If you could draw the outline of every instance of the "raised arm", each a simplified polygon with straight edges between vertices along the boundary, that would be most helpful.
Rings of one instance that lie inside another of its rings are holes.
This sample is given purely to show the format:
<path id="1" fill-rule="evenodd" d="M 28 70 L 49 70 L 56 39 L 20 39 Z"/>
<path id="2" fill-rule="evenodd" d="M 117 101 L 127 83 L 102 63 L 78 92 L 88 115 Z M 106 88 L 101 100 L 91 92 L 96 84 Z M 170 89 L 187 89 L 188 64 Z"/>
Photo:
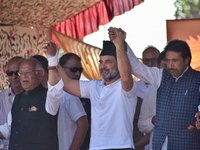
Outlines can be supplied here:
<path id="1" fill-rule="evenodd" d="M 47 112 L 51 114 L 52 115 L 56 115 L 59 108 L 59 106 L 62 100 L 63 92 L 63 83 L 59 74 L 58 73 L 57 67 L 58 63 L 58 52 L 57 47 L 54 42 L 48 41 L 46 41 L 43 45 L 43 50 L 45 53 L 47 57 L 48 61 L 49 79 L 48 82 L 48 89 L 45 106 Z"/>
<path id="2" fill-rule="evenodd" d="M 67 76 L 63 69 L 59 64 L 58 67 L 58 73 L 56 68 L 55 70 L 55 67 L 57 67 L 58 58 L 57 55 L 58 53 L 57 48 L 54 43 L 55 42 L 49 41 L 47 41 L 43 46 L 43 50 L 46 54 L 48 59 L 49 65 L 49 69 L 51 70 L 51 74 L 49 76 L 49 83 L 52 85 L 56 84 L 59 80 L 60 76 L 61 77 L 64 83 L 64 85 L 63 89 L 67 92 L 73 95 L 81 97 L 80 90 L 79 81 L 71 79 Z"/>
<path id="3" fill-rule="evenodd" d="M 159 69 L 156 67 L 148 67 L 139 61 L 137 57 L 135 55 L 132 50 L 127 43 L 127 55 L 130 62 L 131 67 L 131 71 L 133 75 L 134 75 L 145 82 L 149 83 L 155 87 L 157 89 L 160 85 L 162 77 L 162 73 L 163 69 Z"/>
<path id="4" fill-rule="evenodd" d="M 50 41 L 46 41 L 43 45 L 43 50 L 45 53 L 47 57 L 48 61 L 49 78 L 49 80 L 48 80 L 51 85 L 53 86 L 57 84 L 61 78 L 60 77 L 57 70 L 58 58 L 58 52 L 57 47 L 54 42 Z"/>
<path id="5" fill-rule="evenodd" d="M 76 80 L 69 78 L 67 74 L 65 73 L 63 68 L 59 65 L 58 69 L 59 73 L 63 80 L 64 84 L 64 85 L 63 89 L 67 92 L 75 96 L 80 97 L 81 97 L 80 87 L 79 82 L 79 80 Z"/>
<path id="6" fill-rule="evenodd" d="M 126 53 L 125 46 L 124 42 L 126 37 L 126 33 L 120 29 L 114 28 L 109 28 L 108 31 L 109 31 L 109 35 L 110 39 L 114 44 L 116 48 L 117 60 L 118 69 L 120 74 L 122 87 L 125 91 L 130 91 L 132 89 L 133 85 L 133 78 L 132 78 L 130 62 L 129 61 Z"/>

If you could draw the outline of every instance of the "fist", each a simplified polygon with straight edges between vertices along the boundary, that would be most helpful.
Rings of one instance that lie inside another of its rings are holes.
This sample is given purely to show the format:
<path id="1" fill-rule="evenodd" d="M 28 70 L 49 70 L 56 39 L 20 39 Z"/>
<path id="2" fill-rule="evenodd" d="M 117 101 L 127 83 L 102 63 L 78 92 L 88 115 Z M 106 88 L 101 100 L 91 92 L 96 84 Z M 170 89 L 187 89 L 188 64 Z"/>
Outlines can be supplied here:
<path id="1" fill-rule="evenodd" d="M 47 56 L 48 58 L 48 55 L 52 56 L 56 55 L 57 50 L 57 46 L 54 41 L 50 40 L 52 41 L 45 41 L 42 46 L 43 48 L 43 50 Z"/>

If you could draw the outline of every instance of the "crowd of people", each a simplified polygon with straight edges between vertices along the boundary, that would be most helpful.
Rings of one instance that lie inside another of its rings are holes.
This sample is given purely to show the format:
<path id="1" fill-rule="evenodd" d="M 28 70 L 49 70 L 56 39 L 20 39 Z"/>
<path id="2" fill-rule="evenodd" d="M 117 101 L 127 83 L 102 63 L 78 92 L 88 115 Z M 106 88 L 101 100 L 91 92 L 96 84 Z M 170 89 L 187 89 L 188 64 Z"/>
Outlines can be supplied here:
<path id="1" fill-rule="evenodd" d="M 57 45 L 52 41 L 46 41 L 43 45 L 43 50 L 47 57 L 36 55 L 27 59 L 17 56 L 11 58 L 7 64 L 7 69 L 6 73 L 10 83 L 10 88 L 0 92 L 0 150 L 89 150 L 184 150 L 200 150 L 200 72 L 193 70 L 190 65 L 192 57 L 190 49 L 186 42 L 179 40 L 169 41 L 162 52 L 152 46 L 148 46 L 143 52 L 142 57 L 143 64 L 139 61 L 134 52 L 125 41 L 126 37 L 126 32 L 119 28 L 112 27 L 108 29 L 108 35 L 111 41 L 103 41 L 103 48 L 100 54 L 99 65 L 99 70 L 102 80 L 95 79 L 81 82 L 80 77 L 83 70 L 80 57 L 73 53 L 68 53 L 64 55 L 58 60 L 58 54 Z M 137 82 L 133 79 L 133 75 L 141 80 Z"/>

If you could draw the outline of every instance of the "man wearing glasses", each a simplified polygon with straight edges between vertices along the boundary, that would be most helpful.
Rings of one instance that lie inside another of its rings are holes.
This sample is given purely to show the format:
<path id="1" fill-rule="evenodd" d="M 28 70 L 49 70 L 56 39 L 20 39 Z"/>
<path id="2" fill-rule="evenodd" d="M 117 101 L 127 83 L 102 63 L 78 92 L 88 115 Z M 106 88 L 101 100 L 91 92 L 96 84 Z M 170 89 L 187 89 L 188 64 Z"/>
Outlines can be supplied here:
<path id="1" fill-rule="evenodd" d="M 57 101 L 47 101 L 46 104 L 46 108 L 47 112 L 53 115 L 57 114 L 58 110 L 59 111 L 58 120 L 58 132 L 59 146 L 59 150 L 79 150 L 85 138 L 88 128 L 88 122 L 86 113 L 79 98 L 79 97 L 74 96 L 64 91 L 62 100 L 59 107 L 58 107 L 52 111 L 51 112 L 51 108 L 47 108 L 53 106 L 51 105 L 56 105 Z M 82 72 L 83 70 L 80 57 L 73 53 L 69 53 L 64 55 L 60 58 L 59 64 L 64 68 L 66 74 L 72 79 L 79 80 Z"/>
<path id="2" fill-rule="evenodd" d="M 148 46 L 147 49 L 146 47 L 142 54 L 142 60 L 143 64 L 144 64 L 149 67 L 158 67 L 157 60 L 158 57 L 160 53 L 158 49 L 152 46 Z M 144 82 L 144 81 L 141 80 L 137 82 L 138 89 L 137 96 L 143 99 L 144 94 L 146 90 L 150 85 L 150 84 Z"/>
<path id="3" fill-rule="evenodd" d="M 19 70 L 20 80 L 21 84 L 24 89 L 25 90 L 16 96 L 12 108 L 10 117 L 13 117 L 8 120 L 8 125 L 11 126 L 11 132 L 10 139 L 9 150 L 25 149 L 32 150 L 42 150 L 46 149 L 51 150 L 58 150 L 57 124 L 57 115 L 51 115 L 47 113 L 45 109 L 45 105 L 46 99 L 50 98 L 47 93 L 47 89 L 43 87 L 41 83 L 41 79 L 44 74 L 44 71 L 40 62 L 33 58 L 28 58 L 30 59 L 25 59 L 21 61 Z M 63 85 L 58 74 L 54 73 L 52 77 L 52 71 L 49 71 L 49 82 L 48 87 L 50 92 L 54 93 L 54 99 L 62 99 L 63 94 L 62 89 Z"/>
<path id="4" fill-rule="evenodd" d="M 6 132 L 3 132 L 6 130 L 3 130 L 5 125 L 6 127 L 7 125 L 7 117 L 9 112 L 10 112 L 14 99 L 15 95 L 16 95 L 22 92 L 23 90 L 23 89 L 20 82 L 20 78 L 18 74 L 19 68 L 19 62 L 22 57 L 18 56 L 14 56 L 16 57 L 11 58 L 7 64 L 7 69 L 6 73 L 8 77 L 10 85 L 10 88 L 7 89 L 0 92 L 0 129 L 0 136 L 3 138 L 7 138 L 5 139 L 4 139 L 0 145 L 0 148 L 7 149 L 8 149 L 9 141 L 10 140 L 5 140 L 8 138 Z"/>
<path id="5" fill-rule="evenodd" d="M 138 90 L 137 91 L 137 102 L 136 111 L 133 124 L 134 124 L 133 139 L 136 146 L 138 145 L 142 146 L 139 148 L 137 149 L 142 150 L 145 148 L 141 148 L 144 147 L 146 144 L 146 137 L 148 136 L 147 134 L 145 138 L 144 136 L 143 138 L 143 133 L 140 132 L 138 127 L 138 123 L 140 111 L 141 106 L 144 95 L 147 88 L 151 86 L 150 84 L 143 81 L 144 80 L 139 80 L 137 83 Z M 142 58 L 143 64 L 144 64 L 149 67 L 158 67 L 157 60 L 158 57 L 160 53 L 158 49 L 152 46 L 148 46 L 143 52 L 142 54 Z M 145 149 L 149 149 L 148 148 L 147 145 Z"/>

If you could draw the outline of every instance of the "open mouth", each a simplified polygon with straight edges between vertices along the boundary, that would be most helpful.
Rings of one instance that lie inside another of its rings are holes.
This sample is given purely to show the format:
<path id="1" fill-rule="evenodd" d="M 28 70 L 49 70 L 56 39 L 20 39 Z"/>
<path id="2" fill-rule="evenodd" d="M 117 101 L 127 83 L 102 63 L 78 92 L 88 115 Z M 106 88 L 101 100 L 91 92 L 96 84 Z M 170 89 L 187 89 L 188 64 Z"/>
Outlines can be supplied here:
<path id="1" fill-rule="evenodd" d="M 28 83 L 28 81 L 27 80 L 23 80 L 22 83 Z"/>

